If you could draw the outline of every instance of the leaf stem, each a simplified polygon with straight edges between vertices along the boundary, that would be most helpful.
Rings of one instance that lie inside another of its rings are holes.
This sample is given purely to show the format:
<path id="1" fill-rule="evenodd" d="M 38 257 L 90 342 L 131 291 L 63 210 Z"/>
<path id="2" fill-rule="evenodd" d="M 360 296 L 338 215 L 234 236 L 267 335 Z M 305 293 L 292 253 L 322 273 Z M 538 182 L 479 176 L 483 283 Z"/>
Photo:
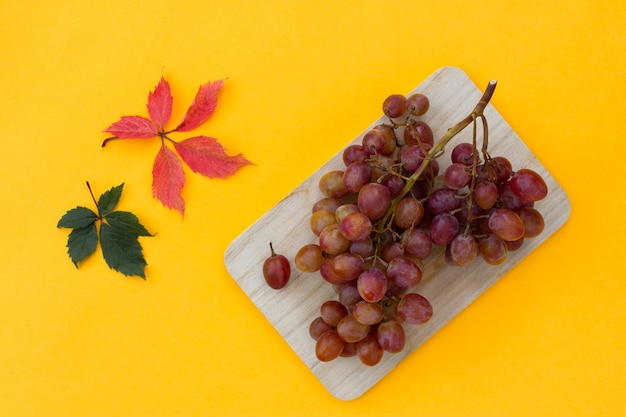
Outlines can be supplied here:
<path id="1" fill-rule="evenodd" d="M 105 147 L 107 143 L 111 141 L 112 140 L 119 139 L 118 137 L 114 136 L 107 138 L 102 142 L 101 147 Z"/>
<path id="2" fill-rule="evenodd" d="M 96 200 L 94 194 L 90 185 L 89 181 L 86 181 L 86 184 L 90 193 L 92 199 L 97 209 L 98 213 L 98 219 L 102 220 L 102 216 L 100 212 L 100 209 Z"/>

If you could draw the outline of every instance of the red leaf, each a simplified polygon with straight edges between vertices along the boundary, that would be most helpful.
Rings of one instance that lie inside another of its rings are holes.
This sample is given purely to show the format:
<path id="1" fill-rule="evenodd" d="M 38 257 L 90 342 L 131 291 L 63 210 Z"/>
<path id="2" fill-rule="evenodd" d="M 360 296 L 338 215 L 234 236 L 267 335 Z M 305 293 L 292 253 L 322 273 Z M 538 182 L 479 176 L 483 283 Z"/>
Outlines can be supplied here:
<path id="1" fill-rule="evenodd" d="M 229 156 L 225 153 L 225 149 L 216 139 L 204 136 L 197 136 L 173 144 L 176 150 L 185 163 L 194 171 L 211 178 L 224 178 L 235 173 L 241 166 L 252 163 L 241 155 Z"/>
<path id="2" fill-rule="evenodd" d="M 200 87 L 191 105 L 188 109 L 182 121 L 175 130 L 181 132 L 189 131 L 195 128 L 204 122 L 214 111 L 217 105 L 217 94 L 222 88 L 225 80 L 218 80 L 220 81 L 210 82 Z"/>
<path id="3" fill-rule="evenodd" d="M 146 118 L 139 116 L 122 116 L 119 121 L 114 123 L 106 129 L 104 131 L 112 134 L 121 139 L 140 138 L 148 138 L 159 135 L 159 133 L 156 127 L 152 121 Z"/>
<path id="4" fill-rule="evenodd" d="M 184 212 L 184 201 L 180 194 L 185 181 L 184 174 L 181 162 L 173 151 L 163 144 L 155 159 L 152 172 L 153 176 L 153 185 L 152 183 L 153 196 L 160 201 L 164 206 L 178 210 L 183 214 Z"/>
<path id="5" fill-rule="evenodd" d="M 173 98 L 171 94 L 171 90 L 168 82 L 162 77 L 159 83 L 155 88 L 154 92 L 149 94 L 147 106 L 149 115 L 152 120 L 159 128 L 163 129 L 165 125 L 169 120 L 171 115 Z"/>

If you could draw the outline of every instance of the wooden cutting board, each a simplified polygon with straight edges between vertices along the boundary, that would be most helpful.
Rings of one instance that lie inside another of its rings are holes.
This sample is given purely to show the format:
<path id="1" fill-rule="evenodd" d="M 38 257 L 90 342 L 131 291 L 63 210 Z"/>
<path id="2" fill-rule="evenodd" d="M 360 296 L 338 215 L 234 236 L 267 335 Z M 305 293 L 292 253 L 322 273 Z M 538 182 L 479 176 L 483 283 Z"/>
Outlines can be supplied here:
<path id="1" fill-rule="evenodd" d="M 356 358 L 340 358 L 328 363 L 319 362 L 315 356 L 315 343 L 308 334 L 310 322 L 319 315 L 319 307 L 324 301 L 337 298 L 333 288 L 317 274 L 306 274 L 296 270 L 293 260 L 299 248 L 308 243 L 316 243 L 316 238 L 308 227 L 312 205 L 322 196 L 318 188 L 319 177 L 331 170 L 344 168 L 341 151 L 233 241 L 225 253 L 225 264 L 232 277 L 330 393 L 339 399 L 348 400 L 361 396 L 410 354 L 564 224 L 570 214 L 570 202 L 563 190 L 490 103 L 484 113 L 488 119 L 490 155 L 507 157 L 512 163 L 513 169 L 530 168 L 541 174 L 549 188 L 549 195 L 534 206 L 544 214 L 546 226 L 542 234 L 526 241 L 521 249 L 510 253 L 505 263 L 494 268 L 478 258 L 470 267 L 459 268 L 445 264 L 442 250 L 438 250 L 426 261 L 424 279 L 415 290 L 431 301 L 434 311 L 433 319 L 420 326 L 406 325 L 407 341 L 403 352 L 396 354 L 385 353 L 381 362 L 375 367 L 366 367 Z M 422 117 L 432 128 L 436 139 L 442 136 L 446 130 L 470 113 L 480 98 L 484 87 L 479 88 L 459 68 L 445 67 L 435 72 L 413 91 L 425 94 L 430 98 L 430 110 Z M 262 264 L 268 255 L 270 240 L 276 250 L 289 258 L 292 264 L 291 282 L 280 292 L 269 288 L 263 279 Z M 449 163 L 449 151 L 455 143 L 471 141 L 472 130 L 470 125 L 447 146 L 448 152 L 440 158 L 441 173 Z M 382 116 L 357 137 L 344 144 L 360 143 L 363 133 L 384 120 Z"/>

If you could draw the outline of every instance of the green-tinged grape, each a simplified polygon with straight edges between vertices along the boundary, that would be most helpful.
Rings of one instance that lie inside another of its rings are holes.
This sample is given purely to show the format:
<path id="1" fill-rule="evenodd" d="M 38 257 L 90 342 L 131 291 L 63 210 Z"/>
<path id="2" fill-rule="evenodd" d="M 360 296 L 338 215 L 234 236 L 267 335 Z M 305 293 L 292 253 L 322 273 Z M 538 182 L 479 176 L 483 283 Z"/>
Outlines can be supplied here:
<path id="1" fill-rule="evenodd" d="M 348 314 L 341 319 L 337 325 L 337 332 L 342 341 L 353 343 L 361 340 L 367 336 L 370 330 L 370 326 L 360 323 L 356 319 L 352 314 Z"/>
<path id="2" fill-rule="evenodd" d="M 363 272 L 365 265 L 363 258 L 359 255 L 348 252 L 341 253 L 336 256 L 330 261 L 333 273 L 336 276 L 343 280 L 348 281 L 355 279 Z"/>
<path id="3" fill-rule="evenodd" d="M 344 203 L 338 198 L 324 197 L 316 202 L 313 206 L 312 213 L 322 209 L 331 213 L 335 213 L 336 209 Z"/>
<path id="4" fill-rule="evenodd" d="M 348 251 L 350 245 L 350 241 L 344 237 L 341 232 L 338 224 L 334 223 L 325 227 L 319 235 L 319 245 L 326 254 L 335 255 Z"/>
<path id="5" fill-rule="evenodd" d="M 374 366 L 378 364 L 381 360 L 385 351 L 382 348 L 379 344 L 377 338 L 375 334 L 369 334 L 363 339 L 358 342 L 356 347 L 357 355 L 362 363 L 368 366 Z"/>
<path id="6" fill-rule="evenodd" d="M 421 295 L 416 293 L 406 293 L 401 299 L 397 307 L 398 314 L 404 322 L 411 324 L 422 324 L 429 320 L 433 314 L 433 308 L 429 301 Z"/>
<path id="7" fill-rule="evenodd" d="M 319 182 L 319 188 L 322 193 L 327 197 L 337 198 L 341 198 L 347 195 L 348 193 L 343 184 L 343 177 L 344 171 L 340 170 L 336 170 L 325 173 L 320 179 Z"/>
<path id="8" fill-rule="evenodd" d="M 382 349 L 391 353 L 399 353 L 404 349 L 406 341 L 406 336 L 402 324 L 394 320 L 390 320 L 379 324 L 377 328 L 377 340 Z"/>
<path id="9" fill-rule="evenodd" d="M 374 325 L 381 322 L 384 317 L 383 309 L 379 303 L 370 303 L 363 300 L 355 304 L 352 310 L 352 314 L 359 323 L 367 325 Z"/>
<path id="10" fill-rule="evenodd" d="M 277 254 L 274 250 L 272 244 L 270 243 L 271 256 L 264 261 L 263 272 L 266 283 L 273 289 L 281 289 L 286 286 L 290 278 L 291 268 L 288 259 L 283 255 Z"/>
<path id="11" fill-rule="evenodd" d="M 331 361 L 337 358 L 343 351 L 345 343 L 338 335 L 337 331 L 333 330 L 330 330 L 320 335 L 316 342 L 315 352 L 318 359 L 323 362 Z"/>
<path id="12" fill-rule="evenodd" d="M 319 245 L 315 244 L 307 244 L 300 249 L 296 255 L 294 259 L 296 267 L 300 270 L 304 272 L 313 272 L 318 271 L 325 260 L 322 249 Z"/>
<path id="13" fill-rule="evenodd" d="M 320 310 L 320 315 L 325 323 L 333 327 L 337 327 L 338 324 L 341 319 L 349 313 L 346 307 L 338 301 L 334 300 L 328 300 L 321 305 Z"/>
<path id="14" fill-rule="evenodd" d="M 354 203 L 346 203 L 348 204 L 343 204 L 336 209 L 335 214 L 335 219 L 337 224 L 340 224 L 344 217 L 345 217 L 350 214 L 359 212 L 358 206 Z"/>
<path id="15" fill-rule="evenodd" d="M 336 224 L 335 214 L 331 212 L 326 210 L 321 209 L 312 213 L 310 217 L 310 227 L 312 232 L 317 236 L 319 236 L 323 229 L 332 224 Z"/>

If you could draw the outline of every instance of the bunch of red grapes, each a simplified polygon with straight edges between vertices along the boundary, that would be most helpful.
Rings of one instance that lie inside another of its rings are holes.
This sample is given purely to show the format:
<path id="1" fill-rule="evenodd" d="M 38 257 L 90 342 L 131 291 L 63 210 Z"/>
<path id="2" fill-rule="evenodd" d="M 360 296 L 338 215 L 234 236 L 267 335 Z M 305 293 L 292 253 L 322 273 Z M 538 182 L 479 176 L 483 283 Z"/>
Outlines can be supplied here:
<path id="1" fill-rule="evenodd" d="M 459 143 L 450 152 L 451 163 L 442 173 L 438 161 L 450 136 L 435 143 L 430 126 L 419 118 L 429 110 L 429 99 L 423 94 L 404 95 L 394 94 L 385 99 L 382 109 L 388 120 L 365 133 L 360 144 L 350 145 L 343 152 L 344 169 L 327 172 L 319 180 L 319 189 L 323 195 L 313 206 L 309 226 L 317 240 L 301 248 L 295 257 L 295 267 L 304 272 L 316 272 L 336 289 L 337 299 L 324 302 L 309 329 L 318 359 L 325 362 L 340 357 L 357 356 L 364 365 L 373 366 L 380 362 L 385 352 L 396 353 L 402 351 L 406 343 L 405 325 L 419 325 L 431 319 L 433 308 L 429 301 L 415 291 L 424 273 L 423 262 L 436 247 L 445 247 L 445 260 L 450 264 L 466 267 L 480 257 L 489 264 L 497 265 L 505 261 L 508 252 L 518 249 L 525 239 L 537 236 L 544 229 L 544 220 L 533 204 L 547 196 L 548 189 L 541 175 L 529 169 L 514 170 L 506 157 L 488 155 L 485 136 L 482 148 L 478 147 L 475 133 L 472 143 Z"/>

